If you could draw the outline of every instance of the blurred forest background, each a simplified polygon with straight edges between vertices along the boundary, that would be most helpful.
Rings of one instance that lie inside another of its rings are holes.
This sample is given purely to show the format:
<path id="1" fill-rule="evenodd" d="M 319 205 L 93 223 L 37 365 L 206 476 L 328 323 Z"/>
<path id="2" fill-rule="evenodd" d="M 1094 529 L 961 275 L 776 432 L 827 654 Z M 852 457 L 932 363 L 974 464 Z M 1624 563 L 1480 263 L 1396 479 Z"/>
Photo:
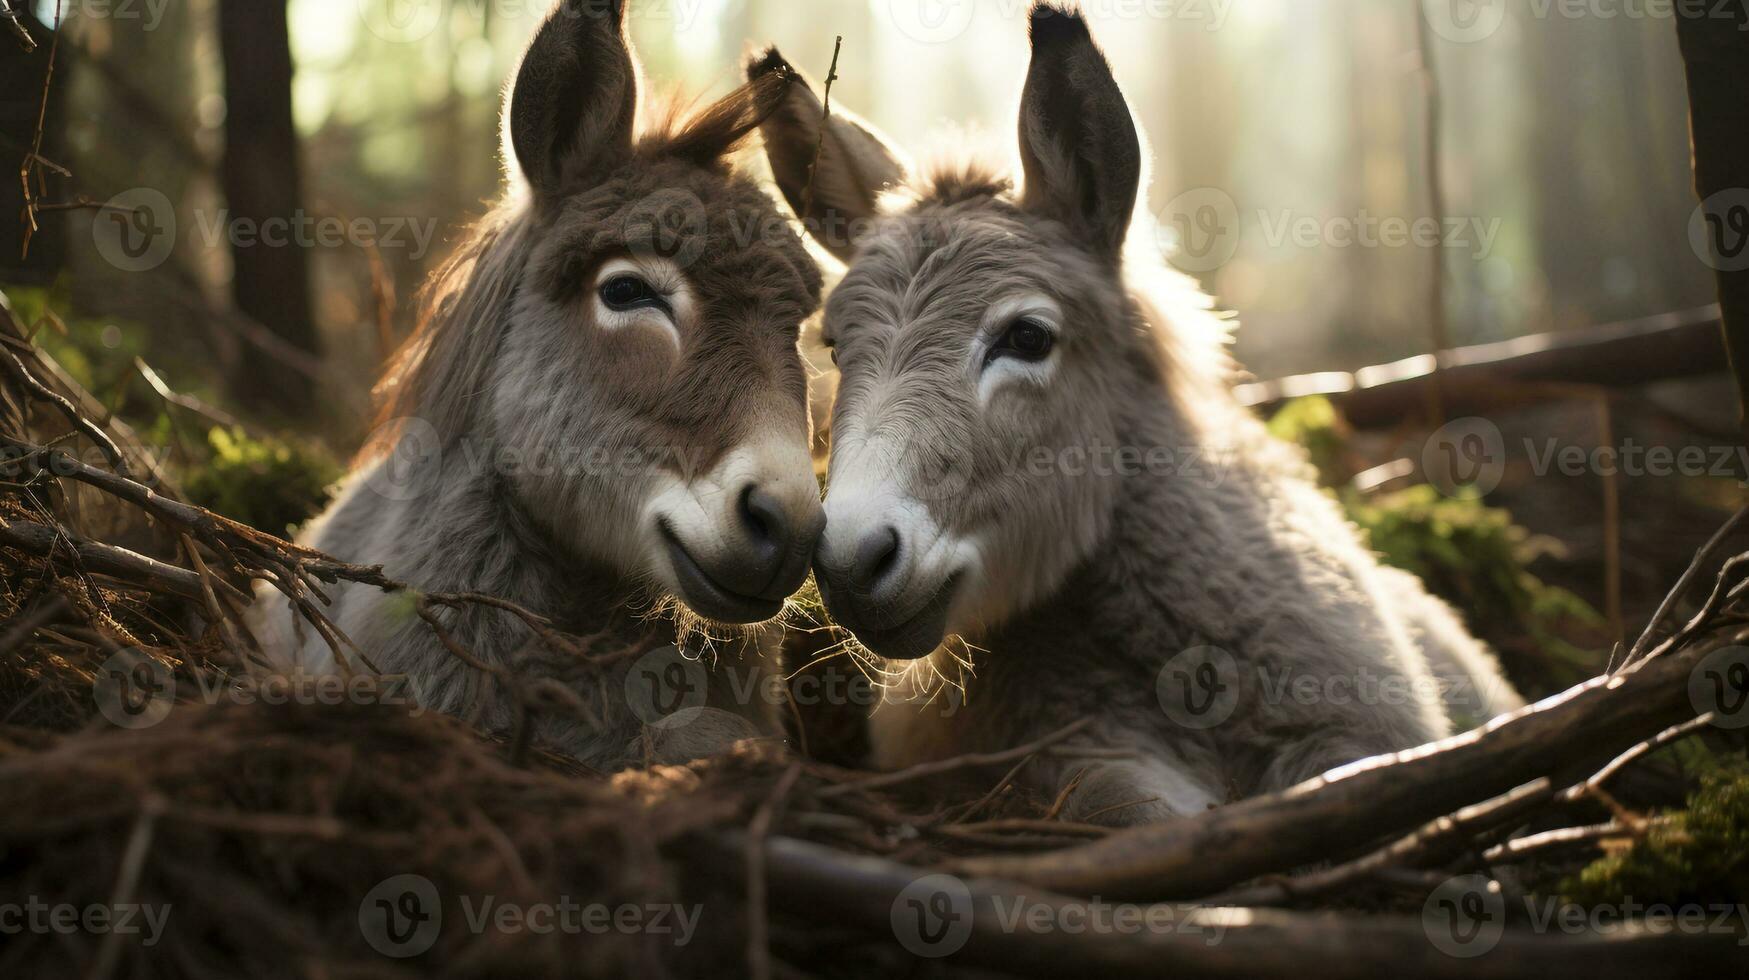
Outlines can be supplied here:
<path id="1" fill-rule="evenodd" d="M 306 516 L 369 425 L 368 389 L 385 357 L 411 329 L 416 288 L 497 190 L 500 91 L 548 2 L 526 0 L 14 0 L 35 52 L 0 35 L 0 152 L 18 162 L 33 151 L 48 52 L 56 53 L 37 165 L 26 184 L 47 205 L 25 252 L 23 223 L 0 222 L 0 284 L 45 346 L 108 405 L 194 465 L 181 469 L 197 499 L 278 532 Z M 1445 332 L 1454 347 L 1699 308 L 1714 302 L 1712 272 L 1688 244 L 1692 195 L 1682 66 L 1672 20 L 1616 4 L 1612 16 L 1508 15 L 1482 37 L 1427 30 L 1419 0 L 1094 0 L 1084 6 L 1153 148 L 1150 200 L 1166 252 L 1180 229 L 1217 233 L 1217 248 L 1182 251 L 1176 260 L 1242 322 L 1235 352 L 1258 378 L 1378 364 L 1429 350 L 1432 264 L 1442 267 Z M 1282 434 L 1307 442 L 1380 549 L 1435 577 L 1497 644 L 1538 633 L 1523 623 L 1543 614 L 1592 624 L 1580 646 L 1596 655 L 1645 613 L 1742 490 L 1728 474 L 1676 479 L 1553 477 L 1512 465 L 1486 507 L 1405 485 L 1392 461 L 1419 456 L 1405 430 L 1361 433 L 1315 402 L 1277 421 Z M 1022 0 L 631 0 L 629 20 L 650 89 L 710 97 L 738 83 L 747 51 L 771 42 L 819 82 L 842 35 L 834 102 L 864 115 L 919 157 L 974 141 L 1007 158 L 1027 50 Z M 1729 388 L 1703 376 L 1537 406 L 1496 417 L 1509 442 L 1526 432 L 1588 446 L 1632 439 L 1669 446 L 1717 444 L 1735 406 Z M 1441 213 L 1458 224 L 1451 245 L 1368 244 L 1368 223 L 1425 219 L 1431 212 L 1423 51 L 1437 75 Z M 302 248 L 228 247 L 225 221 L 247 215 L 336 219 L 358 232 Z M 108 200 L 173 214 L 163 253 L 118 257 L 102 247 Z M 1 190 L 7 216 L 24 212 L 18 181 Z"/>

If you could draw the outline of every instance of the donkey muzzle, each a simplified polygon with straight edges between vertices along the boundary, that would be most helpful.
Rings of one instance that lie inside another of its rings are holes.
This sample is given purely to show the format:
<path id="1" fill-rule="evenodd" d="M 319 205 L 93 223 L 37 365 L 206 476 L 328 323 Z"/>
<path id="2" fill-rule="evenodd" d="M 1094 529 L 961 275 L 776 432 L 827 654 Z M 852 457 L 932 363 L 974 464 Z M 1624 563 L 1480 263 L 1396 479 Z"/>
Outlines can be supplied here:
<path id="1" fill-rule="evenodd" d="M 814 559 L 820 593 L 835 621 L 851 631 L 866 648 L 887 659 L 910 660 L 928 655 L 942 642 L 960 577 L 957 572 L 931 583 L 912 558 L 901 531 L 892 524 L 881 524 L 858 535 L 853 543 L 823 541 Z"/>

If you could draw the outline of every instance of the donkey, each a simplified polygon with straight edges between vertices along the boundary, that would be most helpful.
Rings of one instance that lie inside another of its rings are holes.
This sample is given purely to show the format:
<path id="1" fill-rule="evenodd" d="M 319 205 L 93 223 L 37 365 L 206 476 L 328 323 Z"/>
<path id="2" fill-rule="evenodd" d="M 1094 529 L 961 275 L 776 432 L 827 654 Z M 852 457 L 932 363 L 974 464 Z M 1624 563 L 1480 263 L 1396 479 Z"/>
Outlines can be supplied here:
<path id="1" fill-rule="evenodd" d="M 714 652 L 729 664 L 700 664 L 683 641 L 722 625 L 770 621 L 805 579 L 823 515 L 809 450 L 807 381 L 798 347 L 800 324 L 818 308 L 823 284 L 816 263 L 756 181 L 734 170 L 725 158 L 782 100 L 791 77 L 774 69 L 689 118 L 677 113 L 640 133 L 638 69 L 624 32 L 622 2 L 565 2 L 550 13 L 525 52 L 504 110 L 506 194 L 434 280 L 421 326 L 382 380 L 379 452 L 367 453 L 301 539 L 342 559 L 383 565 L 388 576 L 431 591 L 483 593 L 515 602 L 592 641 L 596 654 L 653 645 L 649 635 L 680 620 L 683 655 L 655 665 L 555 655 L 515 615 L 477 604 L 439 610 L 439 626 L 469 656 L 526 684 L 503 684 L 453 655 L 408 600 L 362 585 L 342 585 L 332 597 L 331 618 L 372 667 L 406 677 L 419 704 L 508 728 L 519 709 L 507 687 L 559 682 L 573 711 L 541 714 L 535 735 L 590 765 L 611 770 L 639 759 L 691 759 L 738 737 L 777 731 L 769 700 L 756 698 L 765 647 L 746 633 Z M 347 670 L 276 595 L 257 602 L 253 632 L 300 669 Z M 709 708 L 670 718 L 640 713 L 638 683 L 676 678 L 685 689 L 664 692 L 692 709 L 695 683 Z"/>
<path id="2" fill-rule="evenodd" d="M 764 124 L 765 145 L 780 187 L 821 243 L 849 265 L 827 301 L 824 334 L 839 367 L 823 532 L 814 566 L 831 617 L 903 677 L 869 719 L 873 761 L 880 768 L 1014 746 L 1082 719 L 1083 761 L 1040 756 L 1022 775 L 1048 799 L 1076 784 L 1065 812 L 1078 818 L 1128 824 L 1193 813 L 1240 796 L 1283 788 L 1364 757 L 1417 745 L 1521 704 L 1490 653 L 1412 575 L 1382 567 L 1313 476 L 1303 453 L 1277 441 L 1232 397 L 1222 322 L 1193 285 L 1129 244 L 1144 163 L 1139 136 L 1109 67 L 1079 15 L 1043 4 L 1031 10 L 1031 58 L 1019 112 L 1020 190 L 992 171 L 960 164 L 917 177 L 884 139 L 835 105 L 821 135 L 822 105 L 804 82 Z M 963 697 L 941 698 L 940 684 L 963 684 Z M 783 61 L 774 49 L 754 69 Z"/>

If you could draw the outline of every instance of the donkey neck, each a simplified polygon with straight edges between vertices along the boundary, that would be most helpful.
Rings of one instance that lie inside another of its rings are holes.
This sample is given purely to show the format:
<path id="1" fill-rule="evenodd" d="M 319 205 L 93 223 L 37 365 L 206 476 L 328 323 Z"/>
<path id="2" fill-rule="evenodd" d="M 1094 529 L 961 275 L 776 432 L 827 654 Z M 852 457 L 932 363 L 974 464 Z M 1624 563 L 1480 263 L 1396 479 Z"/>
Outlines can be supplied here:
<path id="1" fill-rule="evenodd" d="M 403 537 L 410 551 L 408 566 L 418 570 L 415 581 L 429 588 L 486 593 L 518 603 L 552 619 L 558 627 L 578 633 L 598 631 L 625 617 L 637 588 L 602 562 L 571 553 L 537 517 L 523 507 L 503 476 L 489 463 L 497 456 L 491 438 L 477 435 L 472 441 L 481 448 L 472 460 L 432 461 L 434 486 L 403 509 L 403 523 L 415 528 Z"/>
<path id="2" fill-rule="evenodd" d="M 1049 597 L 992 637 L 1000 645 L 1026 637 L 1057 637 L 1059 641 L 1142 651 L 1212 642 L 1238 615 L 1229 605 L 1232 584 L 1259 570 L 1246 566 L 1256 544 L 1241 529 L 1265 527 L 1269 486 L 1275 481 L 1258 424 L 1235 405 L 1190 406 L 1166 391 L 1152 390 L 1134 398 L 1117 434 L 1120 445 L 1166 450 L 1169 466 L 1119 478 L 1110 524 L 1103 539 Z"/>

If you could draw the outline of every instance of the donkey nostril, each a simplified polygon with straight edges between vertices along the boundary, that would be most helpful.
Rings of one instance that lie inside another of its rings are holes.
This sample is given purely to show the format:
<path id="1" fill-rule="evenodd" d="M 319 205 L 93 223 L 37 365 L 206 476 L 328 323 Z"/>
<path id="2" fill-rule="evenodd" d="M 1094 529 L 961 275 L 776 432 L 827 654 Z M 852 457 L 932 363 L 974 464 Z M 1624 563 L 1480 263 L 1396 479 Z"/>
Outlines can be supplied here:
<path id="1" fill-rule="evenodd" d="M 752 538 L 758 543 L 781 546 L 789 539 L 787 519 L 782 508 L 773 496 L 755 485 L 750 484 L 742 493 L 740 501 L 740 516 Z"/>
<path id="2" fill-rule="evenodd" d="M 858 545 L 853 568 L 854 580 L 865 588 L 871 588 L 895 568 L 900 549 L 900 537 L 895 527 L 888 524 L 865 535 Z"/>

